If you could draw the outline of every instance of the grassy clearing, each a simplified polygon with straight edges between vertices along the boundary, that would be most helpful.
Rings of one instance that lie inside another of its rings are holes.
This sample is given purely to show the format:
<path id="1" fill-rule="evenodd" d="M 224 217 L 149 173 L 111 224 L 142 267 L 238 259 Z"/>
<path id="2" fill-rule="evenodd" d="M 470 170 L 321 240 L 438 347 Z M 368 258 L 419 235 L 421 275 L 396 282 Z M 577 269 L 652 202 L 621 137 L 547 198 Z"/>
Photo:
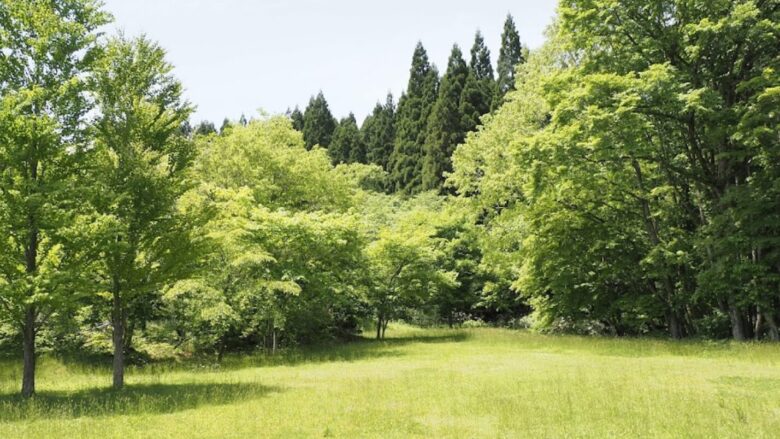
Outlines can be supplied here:
<path id="1" fill-rule="evenodd" d="M 156 365 L 128 371 L 129 389 L 119 394 L 106 390 L 110 383 L 110 369 L 43 359 L 40 369 L 39 394 L 32 402 L 17 399 L 18 371 L 15 362 L 0 362 L 0 438 L 20 437 L 117 438 L 381 437 L 385 438 L 472 437 L 775 437 L 780 429 L 780 348 L 772 345 L 558 337 L 495 329 L 429 330 L 392 326 L 385 342 L 363 341 L 350 344 L 286 353 L 271 359 L 263 356 L 231 357 L 219 366 L 194 362 Z"/>

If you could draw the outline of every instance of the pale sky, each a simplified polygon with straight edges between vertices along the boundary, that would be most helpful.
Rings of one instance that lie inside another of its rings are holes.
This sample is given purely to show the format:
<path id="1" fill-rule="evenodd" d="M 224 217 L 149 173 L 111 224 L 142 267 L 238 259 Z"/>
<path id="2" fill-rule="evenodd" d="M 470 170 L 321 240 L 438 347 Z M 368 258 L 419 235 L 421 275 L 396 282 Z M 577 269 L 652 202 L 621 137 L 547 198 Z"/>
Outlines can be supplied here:
<path id="1" fill-rule="evenodd" d="M 554 15 L 556 0 L 395 0 L 391 1 L 339 0 L 104 0 L 106 7 L 115 17 L 114 29 L 122 29 L 128 37 L 144 33 L 167 50 L 169 60 L 176 68 L 175 73 L 185 86 L 187 99 L 198 107 L 193 121 L 212 120 L 218 127 L 225 116 L 235 120 L 243 113 L 250 117 L 262 109 L 270 113 L 280 113 L 297 105 L 303 110 L 312 94 L 322 90 L 334 115 L 340 118 L 353 111 L 360 122 L 390 90 L 397 98 L 406 85 L 414 46 L 418 40 L 422 41 L 431 59 L 443 73 L 453 43 L 458 43 L 467 57 L 477 28 L 483 33 L 495 67 L 503 24 L 507 12 L 513 15 L 523 44 L 535 48 L 542 44 L 544 30 Z"/>

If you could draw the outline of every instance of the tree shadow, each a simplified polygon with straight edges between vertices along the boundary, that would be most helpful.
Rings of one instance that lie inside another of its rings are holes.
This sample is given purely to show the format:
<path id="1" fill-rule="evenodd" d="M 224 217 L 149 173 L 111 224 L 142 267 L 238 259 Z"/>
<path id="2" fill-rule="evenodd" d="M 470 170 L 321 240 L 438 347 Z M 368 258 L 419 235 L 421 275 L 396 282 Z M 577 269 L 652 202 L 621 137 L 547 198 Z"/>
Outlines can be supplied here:
<path id="1" fill-rule="evenodd" d="M 307 363 L 344 362 L 351 362 L 392 357 L 399 357 L 405 355 L 401 348 L 408 345 L 426 343 L 453 343 L 466 341 L 471 336 L 466 331 L 436 335 L 424 334 L 390 338 L 379 340 L 364 338 L 357 338 L 347 342 L 331 343 L 282 351 L 274 355 L 261 354 L 249 355 L 232 354 L 228 356 L 217 366 L 221 369 L 236 369 L 252 367 L 294 366 Z"/>
<path id="2" fill-rule="evenodd" d="M 147 384 L 129 385 L 121 391 L 110 389 L 89 389 L 71 392 L 63 391 L 40 392 L 30 399 L 25 399 L 17 394 L 9 395 L 0 395 L 0 422 L 10 422 L 28 419 L 49 419 L 110 416 L 140 414 L 144 413 L 157 414 L 171 413 L 208 405 L 221 405 L 260 398 L 271 393 L 280 392 L 281 388 L 265 386 L 251 383 L 246 384 L 230 383 L 187 383 L 185 384 Z"/>

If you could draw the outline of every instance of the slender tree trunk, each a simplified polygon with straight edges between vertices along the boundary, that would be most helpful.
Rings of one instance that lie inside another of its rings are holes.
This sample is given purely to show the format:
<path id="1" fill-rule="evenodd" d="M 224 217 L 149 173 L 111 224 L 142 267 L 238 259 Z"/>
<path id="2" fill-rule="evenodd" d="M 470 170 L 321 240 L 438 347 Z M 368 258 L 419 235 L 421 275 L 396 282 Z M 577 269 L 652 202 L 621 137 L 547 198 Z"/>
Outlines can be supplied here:
<path id="1" fill-rule="evenodd" d="M 22 396 L 26 398 L 31 397 L 35 392 L 35 378 L 36 360 L 35 355 L 37 309 L 31 304 L 26 307 L 24 319 L 23 332 L 23 359 Z M 29 236 L 27 246 L 25 250 L 26 268 L 27 275 L 34 275 L 37 271 L 37 258 L 39 235 L 39 231 L 33 214 L 28 216 L 29 228 Z M 31 167 L 31 175 L 33 179 L 37 179 L 37 163 Z M 33 291 L 28 292 L 32 295 Z"/>
<path id="2" fill-rule="evenodd" d="M 376 332 L 376 339 L 379 340 L 381 339 L 382 331 L 382 319 L 381 315 L 377 317 Z"/>
<path id="3" fill-rule="evenodd" d="M 273 356 L 274 355 L 276 351 L 277 347 L 277 334 L 275 328 L 276 327 L 272 327 L 271 333 L 272 341 L 272 348 L 271 352 Z"/>
<path id="4" fill-rule="evenodd" d="M 753 334 L 755 340 L 759 340 L 761 336 L 763 327 L 764 325 L 764 317 L 762 313 L 758 312 L 757 311 L 756 315 L 754 327 Z"/>
<path id="5" fill-rule="evenodd" d="M 741 311 L 734 306 L 730 304 L 729 306 L 728 313 L 730 318 L 732 329 L 732 333 L 734 340 L 739 341 L 746 341 L 747 339 L 745 318 Z"/>
<path id="6" fill-rule="evenodd" d="M 23 397 L 31 397 L 35 392 L 35 377 L 36 361 L 35 346 L 36 330 L 35 326 L 36 314 L 34 307 L 29 306 L 25 313 L 25 322 L 23 330 L 23 371 L 22 388 L 21 392 Z"/>
<path id="7" fill-rule="evenodd" d="M 113 339 L 113 387 L 116 389 L 122 389 L 124 385 L 124 361 L 125 321 L 125 312 L 123 304 L 118 280 L 114 279 L 113 284 L 113 304 L 112 311 Z"/>
<path id="8" fill-rule="evenodd" d="M 125 332 L 124 343 L 124 347 L 126 352 L 130 352 L 132 348 L 135 329 L 135 319 L 128 319 Z"/>

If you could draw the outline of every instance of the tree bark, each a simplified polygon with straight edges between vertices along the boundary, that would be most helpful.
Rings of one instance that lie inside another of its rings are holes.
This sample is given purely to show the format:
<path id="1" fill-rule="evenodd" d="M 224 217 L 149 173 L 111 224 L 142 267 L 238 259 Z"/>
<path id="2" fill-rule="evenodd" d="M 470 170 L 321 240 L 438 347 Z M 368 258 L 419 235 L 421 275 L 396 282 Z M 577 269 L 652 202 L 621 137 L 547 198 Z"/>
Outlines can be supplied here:
<path id="1" fill-rule="evenodd" d="M 377 317 L 376 334 L 376 339 L 379 340 L 381 339 L 382 331 L 382 317 L 380 316 Z"/>
<path id="2" fill-rule="evenodd" d="M 35 392 L 35 370 L 36 366 L 35 349 L 36 327 L 35 329 L 36 312 L 33 306 L 29 306 L 25 313 L 25 322 L 23 332 L 23 371 L 22 388 L 21 393 L 23 397 L 27 398 L 32 396 Z"/>
<path id="3" fill-rule="evenodd" d="M 118 281 L 114 278 L 113 285 L 113 306 L 112 311 L 113 339 L 113 389 L 122 389 L 124 385 L 124 367 L 125 317 L 125 313 Z"/>
<path id="4" fill-rule="evenodd" d="M 734 340 L 739 341 L 746 341 L 747 339 L 745 323 L 745 318 L 741 311 L 734 306 L 730 304 L 729 306 L 728 313 L 730 318 L 732 329 L 732 333 Z"/>
<path id="5" fill-rule="evenodd" d="M 26 398 L 31 397 L 35 392 L 35 375 L 36 361 L 35 354 L 37 309 L 31 304 L 26 306 L 23 327 L 23 359 L 22 396 Z M 28 216 L 29 230 L 29 234 L 27 246 L 25 250 L 26 273 L 31 276 L 37 272 L 37 258 L 39 239 L 39 231 L 33 214 Z M 31 166 L 31 176 L 33 180 L 37 180 L 37 163 Z M 35 292 L 29 291 L 30 296 Z"/>
<path id="6" fill-rule="evenodd" d="M 759 340 L 761 336 L 764 323 L 764 317 L 762 313 L 758 312 L 757 311 L 753 332 L 754 340 Z"/>
<path id="7" fill-rule="evenodd" d="M 670 332 L 670 336 L 675 339 L 681 339 L 684 337 L 684 333 L 681 320 L 677 314 L 672 310 L 668 314 L 668 323 Z"/>
<path id="8" fill-rule="evenodd" d="M 762 312 L 765 321 L 768 329 L 767 334 L 770 340 L 775 341 L 780 341 L 780 331 L 778 331 L 778 327 L 774 319 L 774 315 L 766 312 Z"/>

